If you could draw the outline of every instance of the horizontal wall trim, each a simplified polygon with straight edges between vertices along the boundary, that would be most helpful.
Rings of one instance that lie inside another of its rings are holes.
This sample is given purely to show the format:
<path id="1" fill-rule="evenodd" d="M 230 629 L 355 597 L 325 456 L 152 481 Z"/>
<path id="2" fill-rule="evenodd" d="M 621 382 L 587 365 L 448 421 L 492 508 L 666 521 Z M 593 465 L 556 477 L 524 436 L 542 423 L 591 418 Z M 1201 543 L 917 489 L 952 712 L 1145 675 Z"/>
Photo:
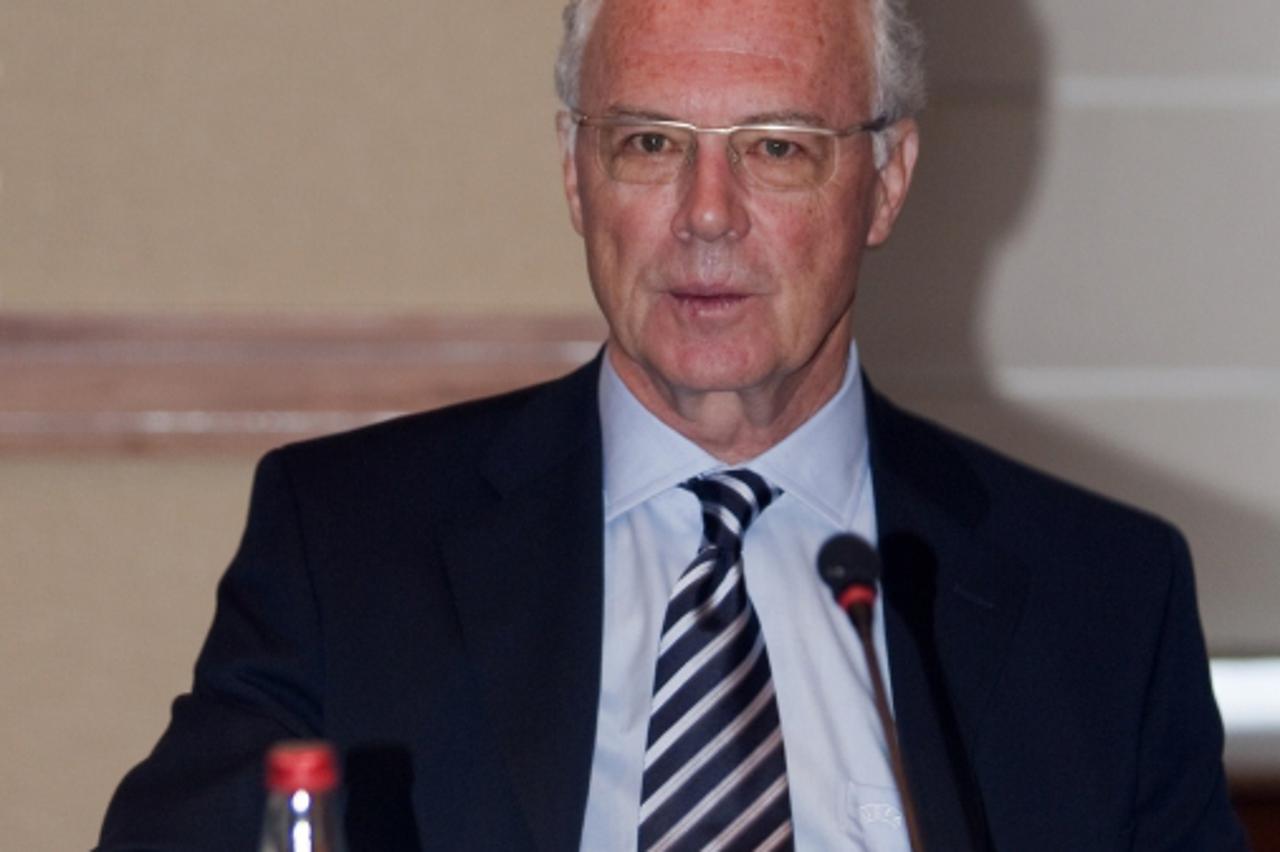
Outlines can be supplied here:
<path id="1" fill-rule="evenodd" d="M 259 451 L 287 441 L 355 427 L 401 414 L 495 393 L 561 375 L 593 357 L 604 338 L 604 325 L 597 317 L 445 317 L 357 315 L 321 316 L 10 314 L 0 314 L 0 453 L 91 451 L 120 452 Z"/>
<path id="2" fill-rule="evenodd" d="M 1039 108 L 1043 102 L 1048 108 L 1065 110 L 1166 111 L 1270 111 L 1280 109 L 1280 75 L 1108 75 L 1066 74 L 1039 81 L 1035 79 L 952 81 L 940 80 L 931 92 L 931 102 L 940 107 L 1000 104 Z"/>
<path id="3" fill-rule="evenodd" d="M 1156 110 L 1243 110 L 1280 108 L 1280 76 L 1216 75 L 1161 76 L 1151 75 L 1066 75 L 1054 79 L 1052 83 L 1052 99 L 1060 105 L 1073 108 L 1106 108 Z"/>
<path id="4" fill-rule="evenodd" d="M 1033 401 L 1080 400 L 1215 401 L 1280 401 L 1280 369 L 1241 367 L 1097 367 L 1085 368 L 1037 366 L 1033 367 L 995 367 L 988 369 L 892 369 L 875 373 L 885 384 L 917 394 L 951 397 L 998 397 Z"/>
<path id="5" fill-rule="evenodd" d="M 61 435 L 72 436 L 84 433 L 127 435 L 213 435 L 229 433 L 256 435 L 287 435 L 338 431 L 388 419 L 408 413 L 402 410 L 389 411 L 174 411 L 33 412 L 0 412 L 0 434 Z"/>
<path id="6" fill-rule="evenodd" d="M 1225 762 L 1233 778 L 1242 781 L 1256 780 L 1280 781 L 1280 657 L 1244 659 L 1220 658 L 1211 661 L 1213 687 L 1226 730 Z"/>

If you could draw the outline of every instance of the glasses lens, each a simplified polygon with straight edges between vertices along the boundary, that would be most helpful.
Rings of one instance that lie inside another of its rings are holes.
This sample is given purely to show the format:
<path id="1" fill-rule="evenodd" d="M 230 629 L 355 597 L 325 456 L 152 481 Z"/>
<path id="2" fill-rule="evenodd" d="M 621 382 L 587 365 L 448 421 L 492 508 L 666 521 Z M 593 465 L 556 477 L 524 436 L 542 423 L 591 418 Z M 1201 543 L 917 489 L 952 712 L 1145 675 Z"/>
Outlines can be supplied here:
<path id="1" fill-rule="evenodd" d="M 730 135 L 730 145 L 738 162 L 750 177 L 768 187 L 780 189 L 812 188 L 821 184 L 830 176 L 834 163 L 834 138 L 828 134 L 807 132 L 801 129 L 783 130 L 743 128 Z"/>
<path id="2" fill-rule="evenodd" d="M 655 184 L 670 182 L 675 179 L 693 150 L 694 142 L 693 134 L 686 130 L 658 125 L 621 123 L 596 126 L 600 160 L 606 172 L 615 180 L 628 183 Z"/>

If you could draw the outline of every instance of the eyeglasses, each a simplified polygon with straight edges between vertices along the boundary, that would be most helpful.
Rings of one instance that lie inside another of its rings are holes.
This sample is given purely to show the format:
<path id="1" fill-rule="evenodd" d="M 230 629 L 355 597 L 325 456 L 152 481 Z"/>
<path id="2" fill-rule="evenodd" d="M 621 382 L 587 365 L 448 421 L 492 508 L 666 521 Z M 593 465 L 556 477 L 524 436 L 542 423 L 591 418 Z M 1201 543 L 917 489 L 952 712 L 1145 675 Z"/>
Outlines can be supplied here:
<path id="1" fill-rule="evenodd" d="M 576 125 L 595 129 L 598 160 L 604 171 L 615 181 L 632 184 L 663 184 L 672 182 L 693 162 L 700 134 L 726 136 L 731 166 L 752 184 L 769 190 L 797 190 L 817 188 L 830 178 L 835 170 L 839 139 L 862 133 L 880 132 L 889 124 L 886 115 L 842 130 L 814 126 L 779 124 L 754 124 L 706 128 L 679 121 L 649 119 L 627 116 L 597 117 L 573 111 L 572 118 Z"/>

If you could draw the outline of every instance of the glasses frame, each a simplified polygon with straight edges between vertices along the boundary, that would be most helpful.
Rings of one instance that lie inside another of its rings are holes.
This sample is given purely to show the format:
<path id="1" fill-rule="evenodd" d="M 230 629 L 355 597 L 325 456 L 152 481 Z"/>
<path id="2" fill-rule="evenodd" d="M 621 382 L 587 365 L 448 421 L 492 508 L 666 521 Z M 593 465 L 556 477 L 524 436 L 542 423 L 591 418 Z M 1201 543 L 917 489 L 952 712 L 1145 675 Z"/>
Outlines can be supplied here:
<path id="1" fill-rule="evenodd" d="M 579 127 L 613 128 L 620 127 L 649 127 L 684 131 L 693 135 L 695 143 L 699 135 L 714 135 L 728 137 L 739 131 L 812 134 L 837 139 L 850 137 L 862 133 L 876 133 L 884 131 L 891 123 L 887 114 L 840 129 L 819 126 L 781 123 L 757 123 L 712 127 L 703 127 L 684 121 L 665 119 L 651 119 L 628 115 L 612 116 L 593 116 L 577 110 L 570 110 L 569 115 L 574 124 Z M 665 185 L 674 181 L 681 173 L 677 171 L 670 180 L 655 183 L 621 181 L 614 177 L 602 159 L 603 153 L 597 148 L 597 160 L 605 174 L 615 181 L 637 185 Z M 751 174 L 745 167 L 738 167 L 756 184 L 771 191 L 788 191 L 788 188 L 770 185 Z M 829 174 L 811 187 L 796 187 L 791 189 L 814 189 L 825 184 L 836 171 L 837 154 Z M 729 162 L 737 168 L 742 159 L 730 147 Z M 691 162 L 694 148 L 686 158 L 686 163 Z"/>

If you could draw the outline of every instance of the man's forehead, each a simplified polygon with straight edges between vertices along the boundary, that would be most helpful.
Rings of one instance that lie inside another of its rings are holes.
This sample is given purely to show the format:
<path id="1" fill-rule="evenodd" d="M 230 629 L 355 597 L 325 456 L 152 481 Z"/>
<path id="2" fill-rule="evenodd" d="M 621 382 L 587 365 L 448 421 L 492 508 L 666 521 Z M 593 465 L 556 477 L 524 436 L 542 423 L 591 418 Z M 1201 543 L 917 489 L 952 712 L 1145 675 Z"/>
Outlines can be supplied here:
<path id="1" fill-rule="evenodd" d="M 870 70 L 867 0 L 606 0 L 593 30 L 584 71 L 584 95 L 598 94 L 608 100 L 620 94 L 612 89 L 659 82 L 668 89 L 697 84 L 698 80 L 740 80 L 746 85 L 772 85 L 848 91 L 867 78 Z"/>
<path id="2" fill-rule="evenodd" d="M 707 44 L 729 51 L 758 52 L 780 44 L 812 48 L 831 39 L 842 41 L 852 34 L 858 11 L 866 6 L 865 0 L 709 0 L 605 0 L 598 23 L 609 21 L 619 24 L 613 31 L 626 39 L 639 38 L 673 47 Z"/>

